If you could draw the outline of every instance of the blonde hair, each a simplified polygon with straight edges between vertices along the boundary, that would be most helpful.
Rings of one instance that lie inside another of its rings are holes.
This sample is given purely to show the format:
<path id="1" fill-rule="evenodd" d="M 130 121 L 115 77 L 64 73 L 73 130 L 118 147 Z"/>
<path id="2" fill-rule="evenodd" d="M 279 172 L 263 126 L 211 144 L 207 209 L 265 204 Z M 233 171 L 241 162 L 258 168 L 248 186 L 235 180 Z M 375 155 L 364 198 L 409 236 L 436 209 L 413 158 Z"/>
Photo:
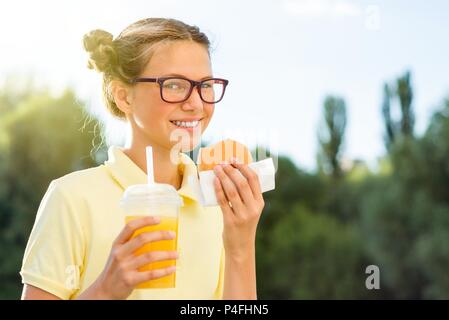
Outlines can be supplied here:
<path id="1" fill-rule="evenodd" d="M 92 30 L 83 36 L 83 43 L 85 50 L 89 53 L 88 68 L 94 69 L 103 74 L 103 99 L 109 112 L 120 119 L 125 119 L 125 115 L 117 106 L 111 92 L 111 84 L 113 80 L 118 80 L 124 83 L 128 83 L 132 79 L 139 76 L 144 70 L 157 46 L 167 42 L 183 40 L 193 41 L 202 45 L 206 48 L 209 54 L 210 48 L 210 42 L 207 36 L 196 27 L 174 19 L 156 18 L 146 18 L 138 21 L 128 26 L 114 40 L 112 34 L 106 31 L 99 29 Z"/>

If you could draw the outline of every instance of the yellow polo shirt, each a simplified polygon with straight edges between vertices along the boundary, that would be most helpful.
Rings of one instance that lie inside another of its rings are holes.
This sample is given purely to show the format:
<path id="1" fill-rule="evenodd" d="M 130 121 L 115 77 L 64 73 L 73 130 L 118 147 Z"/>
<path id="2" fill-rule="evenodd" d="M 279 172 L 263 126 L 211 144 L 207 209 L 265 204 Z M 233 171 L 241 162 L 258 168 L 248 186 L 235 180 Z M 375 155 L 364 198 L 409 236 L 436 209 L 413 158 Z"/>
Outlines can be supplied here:
<path id="1" fill-rule="evenodd" d="M 102 165 L 68 174 L 52 181 L 39 206 L 35 222 L 25 252 L 21 270 L 22 282 L 34 286 L 51 293 L 63 299 L 74 299 L 94 282 L 103 270 L 109 256 L 112 243 L 125 225 L 125 212 L 119 205 L 119 201 L 125 189 L 130 185 L 146 183 L 146 174 L 116 146 L 111 146 L 108 151 L 108 160 Z M 183 173 L 182 185 L 178 192 L 185 204 L 181 207 L 178 226 L 178 249 L 180 256 L 177 261 L 176 288 L 162 289 L 135 289 L 128 299 L 221 299 L 223 290 L 224 264 L 224 252 L 222 238 L 223 223 L 221 209 L 217 207 L 202 207 L 188 183 L 188 176 L 197 174 L 196 164 L 186 155 L 180 154 L 184 161 L 180 168 Z"/>

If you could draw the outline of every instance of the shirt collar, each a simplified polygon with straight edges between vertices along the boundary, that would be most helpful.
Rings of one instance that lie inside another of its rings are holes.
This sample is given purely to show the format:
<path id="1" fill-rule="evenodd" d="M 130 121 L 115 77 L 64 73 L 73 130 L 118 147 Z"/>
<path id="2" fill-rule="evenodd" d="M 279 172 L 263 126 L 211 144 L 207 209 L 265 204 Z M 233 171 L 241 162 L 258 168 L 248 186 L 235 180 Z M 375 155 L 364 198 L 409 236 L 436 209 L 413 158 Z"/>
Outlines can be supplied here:
<path id="1" fill-rule="evenodd" d="M 147 178 L 146 173 L 139 168 L 122 150 L 119 146 L 110 146 L 108 150 L 108 159 L 104 163 L 105 166 L 109 171 L 112 176 L 121 186 L 124 190 L 130 186 L 136 184 L 143 184 L 147 183 Z M 184 153 L 180 153 L 181 160 L 179 165 L 179 169 L 183 176 L 181 186 L 179 190 L 177 190 L 178 194 L 184 198 L 184 202 L 189 201 L 198 201 L 197 197 L 192 190 L 191 186 L 189 184 L 189 176 L 192 175 L 197 178 L 197 167 L 191 158 Z"/>

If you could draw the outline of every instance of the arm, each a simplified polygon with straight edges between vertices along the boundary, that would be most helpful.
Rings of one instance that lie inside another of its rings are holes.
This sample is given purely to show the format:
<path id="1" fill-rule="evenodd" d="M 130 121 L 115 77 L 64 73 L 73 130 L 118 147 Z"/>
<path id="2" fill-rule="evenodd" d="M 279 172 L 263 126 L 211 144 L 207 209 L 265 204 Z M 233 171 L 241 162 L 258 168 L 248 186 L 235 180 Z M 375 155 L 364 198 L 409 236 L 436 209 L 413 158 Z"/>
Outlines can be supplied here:
<path id="1" fill-rule="evenodd" d="M 58 297 L 48 292 L 33 286 L 32 285 L 24 284 L 24 285 L 21 298 L 23 300 L 63 300 Z"/>
<path id="2" fill-rule="evenodd" d="M 224 285 L 223 298 L 225 300 L 257 300 L 256 277 L 255 248 L 254 245 L 248 252 L 247 254 L 240 257 L 227 255 L 225 259 L 225 266 Z"/>
<path id="3" fill-rule="evenodd" d="M 256 279 L 255 242 L 257 225 L 264 206 L 264 201 L 260 190 L 260 186 L 257 174 L 246 165 L 237 163 L 233 160 L 232 165 L 217 166 L 214 170 L 217 177 L 214 183 L 218 202 L 222 210 L 224 223 L 223 238 L 225 250 L 225 269 L 224 278 L 223 299 L 243 299 L 248 300 L 252 299 L 257 300 Z"/>

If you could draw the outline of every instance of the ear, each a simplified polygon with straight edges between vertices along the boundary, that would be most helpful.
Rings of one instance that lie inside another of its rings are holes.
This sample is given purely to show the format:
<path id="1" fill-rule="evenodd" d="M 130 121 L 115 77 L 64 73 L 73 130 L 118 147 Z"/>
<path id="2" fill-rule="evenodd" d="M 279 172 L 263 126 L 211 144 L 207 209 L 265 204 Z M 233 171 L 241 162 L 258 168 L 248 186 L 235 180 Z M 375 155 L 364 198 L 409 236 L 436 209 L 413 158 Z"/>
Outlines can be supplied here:
<path id="1" fill-rule="evenodd" d="M 126 114 L 128 114 L 132 112 L 132 105 L 131 107 L 132 99 L 132 88 L 122 83 L 121 81 L 113 80 L 111 83 L 111 92 L 115 102 L 117 106 L 120 110 Z"/>

